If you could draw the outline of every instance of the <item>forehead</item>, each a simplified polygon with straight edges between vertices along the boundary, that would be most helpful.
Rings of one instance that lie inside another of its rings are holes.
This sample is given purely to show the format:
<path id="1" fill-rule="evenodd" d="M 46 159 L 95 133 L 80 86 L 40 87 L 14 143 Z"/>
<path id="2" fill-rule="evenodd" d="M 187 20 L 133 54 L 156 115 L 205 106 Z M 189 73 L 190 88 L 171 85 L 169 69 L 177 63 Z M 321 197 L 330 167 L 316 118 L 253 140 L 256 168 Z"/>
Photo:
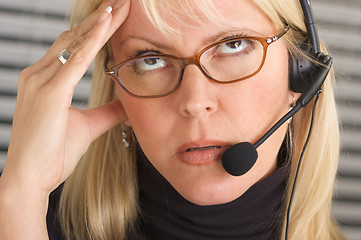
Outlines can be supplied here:
<path id="1" fill-rule="evenodd" d="M 216 35 L 222 32 L 234 32 L 232 31 L 244 32 L 249 35 L 265 36 L 269 36 L 275 32 L 274 25 L 263 11 L 256 6 L 252 0 L 218 0 L 212 1 L 215 7 L 207 9 L 202 8 L 192 0 L 182 0 L 188 2 L 190 7 L 185 10 L 185 7 L 180 5 L 177 0 L 169 1 L 175 3 L 169 8 L 157 8 L 158 14 L 155 16 L 151 14 L 147 15 L 139 0 L 133 0 L 131 9 L 127 19 L 114 35 L 117 41 L 122 41 L 130 37 L 143 37 L 151 38 L 158 42 L 161 41 L 166 41 L 184 45 L 191 42 L 195 42 L 208 36 Z M 170 37 L 166 37 L 160 28 L 166 29 L 170 28 L 174 30 Z M 161 19 L 160 26 L 155 26 L 154 19 Z M 157 0 L 154 2 L 163 2 Z M 150 19 L 153 18 L 153 24 Z M 175 15 L 175 18 L 170 16 Z"/>

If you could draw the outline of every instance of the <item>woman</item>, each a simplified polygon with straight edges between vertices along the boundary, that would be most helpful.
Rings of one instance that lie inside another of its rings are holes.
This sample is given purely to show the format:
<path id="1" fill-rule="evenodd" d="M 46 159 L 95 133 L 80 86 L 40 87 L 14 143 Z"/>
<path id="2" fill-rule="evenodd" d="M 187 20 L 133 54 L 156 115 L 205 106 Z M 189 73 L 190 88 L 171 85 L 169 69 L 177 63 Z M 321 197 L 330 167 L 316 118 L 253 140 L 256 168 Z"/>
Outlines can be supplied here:
<path id="1" fill-rule="evenodd" d="M 74 239 L 278 239 L 283 237 L 285 229 L 285 210 L 289 199 L 299 157 L 308 132 L 312 108 L 311 104 L 299 112 L 289 124 L 285 124 L 258 148 L 258 160 L 248 172 L 238 177 L 230 176 L 222 167 L 220 158 L 229 147 L 241 141 L 255 142 L 293 106 L 300 94 L 289 90 L 289 57 L 305 54 L 298 46 L 308 37 L 298 1 L 265 0 L 199 1 L 99 1 L 77 0 L 72 15 L 74 29 L 62 34 L 41 60 L 23 71 L 19 78 L 19 92 L 7 162 L 0 182 L 2 239 L 46 239 L 48 234 L 45 222 L 49 194 L 67 179 L 62 191 L 58 216 L 53 219 L 50 207 L 47 223 L 50 237 Z M 290 215 L 289 239 L 343 239 L 342 234 L 329 215 L 338 157 L 338 125 L 332 88 L 333 75 L 330 74 L 324 85 L 316 111 L 314 126 L 309 145 L 306 150 Z M 73 89 L 97 53 L 90 105 L 95 109 L 83 111 L 70 107 Z M 264 47 L 258 39 L 275 38 L 267 49 L 265 61 L 262 61 Z M 56 56 L 65 48 L 71 53 L 69 59 L 64 54 L 60 56 L 61 64 Z M 58 232 L 57 218 L 62 226 L 62 233 Z M 109 68 L 105 77 L 102 67 Z M 198 59 L 203 68 L 196 65 Z"/>

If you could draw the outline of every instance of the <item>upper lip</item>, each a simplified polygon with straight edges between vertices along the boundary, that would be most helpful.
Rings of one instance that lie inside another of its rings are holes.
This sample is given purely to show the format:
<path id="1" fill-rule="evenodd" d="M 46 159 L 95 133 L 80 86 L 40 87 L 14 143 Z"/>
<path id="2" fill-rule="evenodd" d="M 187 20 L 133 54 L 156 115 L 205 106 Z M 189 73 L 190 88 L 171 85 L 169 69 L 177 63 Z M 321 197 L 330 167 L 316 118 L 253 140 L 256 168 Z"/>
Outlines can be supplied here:
<path id="1" fill-rule="evenodd" d="M 204 148 L 208 148 L 215 147 L 213 148 L 220 147 L 227 147 L 232 145 L 231 143 L 223 141 L 215 140 L 200 140 L 196 141 L 193 141 L 186 143 L 182 145 L 177 149 L 177 153 L 183 153 L 191 150 Z"/>

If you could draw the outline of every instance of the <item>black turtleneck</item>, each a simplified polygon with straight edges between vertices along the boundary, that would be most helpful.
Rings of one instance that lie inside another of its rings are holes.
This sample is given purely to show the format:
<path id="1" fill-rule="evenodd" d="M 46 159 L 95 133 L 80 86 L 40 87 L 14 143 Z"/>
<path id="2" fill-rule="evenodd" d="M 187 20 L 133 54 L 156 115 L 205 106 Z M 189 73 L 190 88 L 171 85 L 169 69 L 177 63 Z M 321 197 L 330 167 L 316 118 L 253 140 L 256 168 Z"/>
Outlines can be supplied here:
<path id="1" fill-rule="evenodd" d="M 239 198 L 231 202 L 224 204 L 208 206 L 201 206 L 193 204 L 182 197 L 156 169 L 151 164 L 140 150 L 138 157 L 140 204 L 141 211 L 140 216 L 139 223 L 135 230 L 136 234 L 130 234 L 129 239 L 163 240 L 198 240 L 231 239 L 257 240 L 260 239 L 277 239 L 276 235 L 278 226 L 282 223 L 280 215 L 280 208 L 285 187 L 288 172 L 286 167 L 282 167 L 277 170 L 271 175 L 254 185 Z"/>
<path id="2" fill-rule="evenodd" d="M 183 198 L 153 166 L 140 150 L 137 155 L 139 177 L 140 217 L 138 222 L 133 231 L 129 233 L 127 240 L 197 240 L 234 239 L 251 240 L 280 239 L 277 236 L 277 228 L 282 222 L 280 215 L 280 207 L 288 173 L 287 167 L 281 167 L 271 175 L 254 185 L 239 198 L 231 202 L 224 204 L 209 206 L 199 206 L 192 203 Z M 50 195 L 47 222 L 49 239 L 56 240 L 61 240 L 65 239 L 62 234 L 60 226 L 56 215 L 62 185 Z"/>

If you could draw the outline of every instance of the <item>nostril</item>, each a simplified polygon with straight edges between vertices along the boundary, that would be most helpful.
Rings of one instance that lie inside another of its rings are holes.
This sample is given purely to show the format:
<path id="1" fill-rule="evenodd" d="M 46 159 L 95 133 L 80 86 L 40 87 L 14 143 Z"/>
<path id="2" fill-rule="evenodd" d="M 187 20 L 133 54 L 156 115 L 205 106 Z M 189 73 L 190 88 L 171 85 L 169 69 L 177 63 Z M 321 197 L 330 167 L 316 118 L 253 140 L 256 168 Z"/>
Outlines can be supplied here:
<path id="1" fill-rule="evenodd" d="M 187 102 L 187 103 L 183 105 L 183 113 L 188 116 L 197 117 L 197 118 L 202 116 L 205 114 L 209 114 L 214 111 L 214 107 L 208 105 L 208 103 L 205 107 L 204 104 L 202 104 L 194 102 Z"/>

